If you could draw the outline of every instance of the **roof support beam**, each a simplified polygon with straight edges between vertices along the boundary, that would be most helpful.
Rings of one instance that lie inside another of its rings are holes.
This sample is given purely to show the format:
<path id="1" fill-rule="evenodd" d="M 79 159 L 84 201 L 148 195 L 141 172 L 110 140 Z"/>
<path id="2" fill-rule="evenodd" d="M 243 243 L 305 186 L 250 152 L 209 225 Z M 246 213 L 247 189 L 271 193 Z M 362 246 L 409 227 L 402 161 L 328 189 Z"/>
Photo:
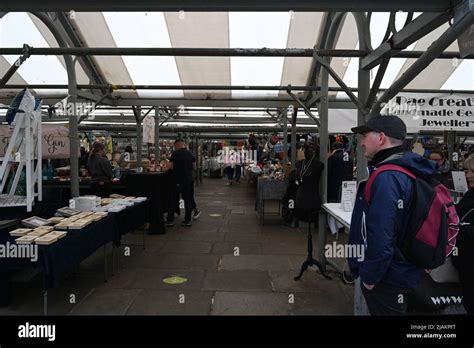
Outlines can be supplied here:
<path id="1" fill-rule="evenodd" d="M 90 113 L 94 112 L 96 110 L 97 106 L 99 106 L 104 100 L 110 96 L 108 93 L 107 95 L 105 95 L 94 103 L 93 108 L 93 109 L 88 111 L 85 115 L 80 116 L 80 117 L 78 120 L 78 124 L 79 124 L 85 119 L 89 117 Z"/>
<path id="2" fill-rule="evenodd" d="M 331 33 L 334 37 L 330 40 L 332 44 L 330 48 L 334 48 L 337 41 L 339 37 L 342 27 L 341 23 L 345 20 L 346 14 L 341 12 L 339 13 L 330 13 L 326 14 L 325 19 L 326 19 L 321 36 L 319 40 L 316 44 L 313 51 L 318 49 L 319 53 L 321 52 L 321 48 L 325 49 L 329 48 L 325 45 L 328 40 L 330 33 L 330 28 L 333 23 L 338 27 L 338 31 Z M 311 65 L 310 70 L 310 74 L 307 83 L 308 86 L 318 86 L 320 77 L 321 65 L 318 61 L 313 59 Z M 310 92 L 308 96 L 314 100 L 314 92 Z M 311 107 L 313 103 L 306 104 Z"/>
<path id="3" fill-rule="evenodd" d="M 225 133 L 246 132 L 276 132 L 283 131 L 283 127 L 277 126 L 235 126 L 226 127 L 226 126 L 160 126 L 160 132 L 185 132 L 208 133 L 221 132 Z M 83 125 L 79 126 L 79 131 L 96 131 L 100 130 L 115 131 L 136 131 L 136 124 L 131 124 L 129 125 Z M 299 132 L 308 132 L 316 133 L 318 132 L 318 128 L 314 126 L 313 127 L 307 125 L 303 126 L 296 126 L 296 130 Z"/>
<path id="4" fill-rule="evenodd" d="M 362 68 L 365 70 L 371 69 L 381 63 L 385 57 L 390 57 L 394 55 L 445 23 L 451 18 L 451 11 L 447 11 L 442 13 L 424 13 L 409 23 L 402 29 L 391 37 L 388 41 L 382 44 L 362 60 Z"/>
<path id="5" fill-rule="evenodd" d="M 269 110 L 266 110 L 266 113 L 273 119 L 275 123 L 282 127 L 284 127 L 284 125 L 280 120 L 280 119 L 282 115 L 281 110 L 279 110 L 277 111 L 277 115 L 272 114 Z M 243 123 L 242 121 L 241 123 Z"/>
<path id="6" fill-rule="evenodd" d="M 79 196 L 79 163 L 78 158 L 75 154 L 79 154 L 79 143 L 78 130 L 77 115 L 74 114 L 69 116 L 69 130 L 70 134 L 69 138 L 70 146 L 70 152 L 72 155 L 70 156 L 71 178 L 71 197 L 75 197 Z M 68 93 L 70 97 L 70 101 L 75 104 L 77 97 L 77 85 L 76 74 L 73 59 L 69 54 L 64 57 L 65 61 L 68 78 Z M 45 24 L 51 32 L 57 41 L 60 47 L 67 47 L 67 43 L 61 32 L 58 31 L 50 17 L 46 13 L 40 12 L 32 13 Z"/>
<path id="7" fill-rule="evenodd" d="M 384 58 L 378 70 L 373 84 L 365 104 L 365 107 L 370 110 L 375 100 L 384 76 L 389 63 L 390 59 L 391 58 L 388 57 Z"/>
<path id="8" fill-rule="evenodd" d="M 370 116 L 372 116 L 380 112 L 382 108 L 382 104 L 387 102 L 398 94 L 411 81 L 422 71 L 440 54 L 466 30 L 474 23 L 474 8 L 470 8 L 466 12 L 435 41 L 431 45 L 423 55 L 397 80 L 388 88 L 378 100 L 371 111 Z"/>
<path id="9" fill-rule="evenodd" d="M 320 57 L 318 56 L 316 52 L 315 52 L 313 56 L 313 58 L 319 62 L 323 68 L 327 70 L 327 71 L 333 78 L 340 87 L 341 87 L 351 100 L 361 112 L 366 113 L 367 111 L 365 108 L 364 104 L 360 101 L 350 89 L 337 74 L 331 67 L 330 64 Z"/>
<path id="10" fill-rule="evenodd" d="M 340 57 L 342 58 L 365 57 L 377 51 L 348 49 L 324 49 L 304 48 L 288 48 L 284 49 L 274 48 L 165 48 L 116 47 L 34 47 L 27 45 L 30 55 L 64 55 L 87 56 L 171 56 L 175 57 L 179 56 L 190 57 L 312 57 L 315 51 L 321 57 Z M 425 51 L 401 51 L 399 52 L 393 52 L 391 56 L 398 58 L 419 58 Z M 23 54 L 25 48 L 11 47 L 0 47 L 0 55 L 18 55 Z M 441 53 L 437 58 L 444 59 L 461 58 L 459 52 L 453 51 L 450 51 Z M 471 55 L 466 58 L 474 59 L 474 55 Z"/>
<path id="11" fill-rule="evenodd" d="M 15 73 L 19 68 L 29 57 L 28 50 L 26 46 L 25 49 L 25 53 L 16 60 L 14 64 L 10 66 L 10 67 L 4 75 L 0 80 L 0 89 L 2 89 Z"/>
<path id="12" fill-rule="evenodd" d="M 442 12 L 457 4 L 460 0 L 400 0 L 393 2 L 370 0 L 355 1 L 351 0 L 295 0 L 291 1 L 283 0 L 229 0 L 225 1 L 219 0 L 209 0 L 201 2 L 193 0 L 163 0 L 159 1 L 153 0 L 139 0 L 135 1 L 123 0 L 106 1 L 86 0 L 59 1 L 55 0 L 4 0 L 2 6 L 5 11 L 74 11 L 94 12 L 107 11 L 184 11 L 206 11 L 210 12 L 235 11 L 304 11 L 316 12 L 337 11 L 347 11 L 347 8 L 357 12 L 374 11 L 391 12 L 395 11 Z"/>
<path id="13" fill-rule="evenodd" d="M 48 14 L 52 18 L 55 25 L 62 33 L 65 38 L 69 41 L 70 47 L 85 47 L 81 39 L 77 33 L 67 14 L 62 12 L 54 12 Z M 86 56 L 81 56 L 78 61 L 81 66 L 91 82 L 102 85 L 107 85 L 107 81 L 97 67 L 92 57 Z M 105 87 L 103 91 L 105 94 Z"/>
<path id="14" fill-rule="evenodd" d="M 291 92 L 291 88 L 289 85 L 288 88 L 287 92 L 303 109 L 305 113 L 309 118 L 313 120 L 315 124 L 319 127 L 320 126 L 320 122 L 319 120 L 303 102 L 295 95 Z"/>

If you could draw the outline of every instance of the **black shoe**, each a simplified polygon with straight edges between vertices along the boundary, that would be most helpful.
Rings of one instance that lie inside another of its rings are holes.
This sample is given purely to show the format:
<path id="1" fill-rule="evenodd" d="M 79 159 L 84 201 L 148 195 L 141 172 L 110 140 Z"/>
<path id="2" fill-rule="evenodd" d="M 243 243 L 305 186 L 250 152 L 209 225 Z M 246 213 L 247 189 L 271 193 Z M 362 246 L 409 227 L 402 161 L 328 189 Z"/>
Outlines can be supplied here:
<path id="1" fill-rule="evenodd" d="M 187 226 L 188 227 L 192 226 L 192 222 L 191 220 L 189 221 L 183 221 L 182 224 L 183 226 Z"/>
<path id="2" fill-rule="evenodd" d="M 196 219 L 198 219 L 201 214 L 201 211 L 197 208 L 194 209 L 194 214 L 193 218 Z"/>
<path id="3" fill-rule="evenodd" d="M 172 221 L 166 221 L 165 224 L 166 227 L 173 227 L 174 226 L 174 222 Z"/>

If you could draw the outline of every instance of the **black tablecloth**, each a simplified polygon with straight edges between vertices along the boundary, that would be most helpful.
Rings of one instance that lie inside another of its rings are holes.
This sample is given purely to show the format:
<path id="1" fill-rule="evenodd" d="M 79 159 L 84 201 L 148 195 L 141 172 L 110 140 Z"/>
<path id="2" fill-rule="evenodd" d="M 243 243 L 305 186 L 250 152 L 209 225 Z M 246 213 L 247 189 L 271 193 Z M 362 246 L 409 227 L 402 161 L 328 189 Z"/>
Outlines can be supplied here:
<path id="1" fill-rule="evenodd" d="M 53 286 L 57 285 L 62 275 L 72 271 L 78 265 L 98 249 L 109 242 L 114 241 L 115 233 L 115 225 L 113 215 L 108 216 L 81 229 L 75 230 L 68 230 L 67 235 L 51 245 L 38 245 L 38 259 L 35 263 L 28 259 L 16 258 L 11 258 L 3 260 L 0 264 L 0 270 L 4 271 L 8 271 L 25 268 L 31 266 L 40 268 L 44 275 Z M 15 239 L 6 232 L 1 238 L 3 245 L 8 241 L 12 244 L 15 243 Z"/>
<path id="2" fill-rule="evenodd" d="M 126 190 L 126 194 L 129 196 L 139 196 L 146 197 L 150 200 L 149 209 L 149 219 L 150 225 L 149 230 L 149 234 L 161 234 L 166 233 L 163 216 L 166 210 L 168 199 L 168 191 L 170 183 L 170 173 L 132 173 L 125 176 Z"/>
<path id="3" fill-rule="evenodd" d="M 0 259 L 0 306 L 4 306 L 8 304 L 9 300 L 9 277 L 12 270 L 2 269 L 1 265 L 7 261 L 3 259 Z M 8 232 L 19 227 L 20 223 L 20 220 L 5 220 L 0 222 L 0 244 L 5 244 L 6 241 L 11 239 Z"/>
<path id="4" fill-rule="evenodd" d="M 108 213 L 114 217 L 115 229 L 114 238 L 114 242 L 117 246 L 120 245 L 121 237 L 122 235 L 133 231 L 144 225 L 146 221 L 150 220 L 149 216 L 150 214 L 150 201 L 144 201 L 146 202 L 137 203 L 133 206 L 116 213 Z"/>
<path id="5" fill-rule="evenodd" d="M 61 277 L 71 271 L 85 259 L 101 247 L 110 242 L 120 245 L 121 236 L 144 225 L 145 221 L 150 221 L 150 230 L 152 226 L 151 222 L 154 221 L 154 231 L 160 231 L 157 217 L 163 214 L 153 214 L 153 218 L 149 218 L 153 211 L 157 211 L 159 205 L 159 199 L 154 199 L 153 209 L 150 200 L 136 204 L 117 213 L 109 213 L 104 219 L 93 223 L 80 230 L 69 230 L 64 238 L 50 245 L 38 245 L 38 259 L 35 263 L 23 258 L 0 258 L 0 306 L 8 305 L 9 301 L 9 277 L 13 271 L 31 267 L 39 267 L 51 285 L 56 286 Z M 22 226 L 20 220 L 0 221 L 0 244 L 14 243 L 16 239 L 9 235 L 9 231 Z M 152 190 L 153 194 L 163 191 Z M 136 194 L 136 196 L 148 196 L 145 194 Z"/>

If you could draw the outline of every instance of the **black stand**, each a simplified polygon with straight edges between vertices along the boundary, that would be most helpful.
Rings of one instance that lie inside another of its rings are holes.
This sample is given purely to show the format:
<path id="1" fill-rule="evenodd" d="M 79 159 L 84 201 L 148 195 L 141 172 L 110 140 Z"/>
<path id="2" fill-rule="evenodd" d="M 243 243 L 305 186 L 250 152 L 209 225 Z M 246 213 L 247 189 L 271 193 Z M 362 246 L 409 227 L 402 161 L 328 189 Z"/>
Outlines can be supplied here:
<path id="1" fill-rule="evenodd" d="M 308 268 L 309 267 L 314 265 L 317 266 L 321 274 L 327 279 L 331 280 L 332 278 L 326 274 L 323 270 L 321 265 L 320 262 L 313 258 L 313 248 L 312 237 L 311 226 L 312 222 L 308 222 L 308 254 L 307 258 L 302 265 L 300 273 L 297 277 L 294 278 L 295 281 L 299 281 L 304 273 Z"/>

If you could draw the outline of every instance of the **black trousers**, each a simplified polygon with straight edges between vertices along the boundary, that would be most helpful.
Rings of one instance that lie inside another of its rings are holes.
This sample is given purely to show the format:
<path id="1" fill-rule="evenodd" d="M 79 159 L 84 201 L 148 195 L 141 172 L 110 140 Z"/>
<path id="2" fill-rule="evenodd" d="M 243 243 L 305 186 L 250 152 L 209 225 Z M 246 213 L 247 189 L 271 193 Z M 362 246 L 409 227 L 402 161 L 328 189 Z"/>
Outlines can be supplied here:
<path id="1" fill-rule="evenodd" d="M 193 183 L 194 182 L 190 181 L 185 183 L 175 184 L 174 193 L 170 194 L 170 201 L 169 203 L 167 221 L 171 222 L 174 220 L 174 216 L 176 205 L 179 200 L 180 195 L 184 201 L 185 211 L 185 221 L 190 221 L 192 212 L 195 207 L 194 199 L 193 195 L 194 191 Z"/>
<path id="2" fill-rule="evenodd" d="M 394 287 L 384 284 L 377 284 L 372 290 L 368 290 L 361 282 L 361 288 L 369 310 L 371 315 L 383 315 L 387 316 L 406 315 L 407 311 L 407 296 L 412 290 L 410 289 Z"/>

